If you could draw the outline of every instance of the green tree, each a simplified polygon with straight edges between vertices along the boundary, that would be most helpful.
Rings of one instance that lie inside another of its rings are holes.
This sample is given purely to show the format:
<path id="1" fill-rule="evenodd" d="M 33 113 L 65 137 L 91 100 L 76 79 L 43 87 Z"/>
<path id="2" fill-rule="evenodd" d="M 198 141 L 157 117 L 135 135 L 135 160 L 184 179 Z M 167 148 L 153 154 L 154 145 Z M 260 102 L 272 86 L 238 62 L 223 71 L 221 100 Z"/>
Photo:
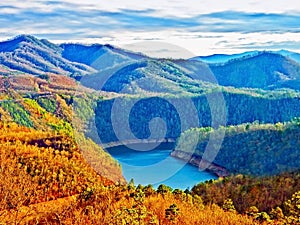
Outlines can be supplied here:
<path id="1" fill-rule="evenodd" d="M 171 193 L 172 192 L 172 188 L 163 184 L 159 185 L 159 186 L 157 190 L 157 193 L 164 195 L 168 193 Z"/>

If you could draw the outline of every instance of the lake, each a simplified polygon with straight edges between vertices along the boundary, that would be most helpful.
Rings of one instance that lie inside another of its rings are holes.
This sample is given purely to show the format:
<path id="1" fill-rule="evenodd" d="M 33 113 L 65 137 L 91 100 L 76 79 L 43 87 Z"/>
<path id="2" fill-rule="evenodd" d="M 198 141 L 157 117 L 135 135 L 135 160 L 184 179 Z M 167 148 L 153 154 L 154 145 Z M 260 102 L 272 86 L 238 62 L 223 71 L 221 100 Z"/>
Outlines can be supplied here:
<path id="1" fill-rule="evenodd" d="M 215 175 L 205 171 L 201 171 L 196 167 L 170 156 L 170 153 L 174 146 L 172 143 L 163 143 L 152 150 L 147 151 L 143 149 L 149 149 L 149 144 L 134 144 L 129 147 L 123 146 L 119 146 L 106 149 L 121 165 L 124 177 L 128 181 L 134 178 L 135 185 L 139 184 L 146 185 L 151 184 L 156 188 L 161 184 L 167 185 L 173 188 L 173 189 L 178 188 L 183 190 L 192 188 L 197 183 L 212 179 L 218 179 Z"/>

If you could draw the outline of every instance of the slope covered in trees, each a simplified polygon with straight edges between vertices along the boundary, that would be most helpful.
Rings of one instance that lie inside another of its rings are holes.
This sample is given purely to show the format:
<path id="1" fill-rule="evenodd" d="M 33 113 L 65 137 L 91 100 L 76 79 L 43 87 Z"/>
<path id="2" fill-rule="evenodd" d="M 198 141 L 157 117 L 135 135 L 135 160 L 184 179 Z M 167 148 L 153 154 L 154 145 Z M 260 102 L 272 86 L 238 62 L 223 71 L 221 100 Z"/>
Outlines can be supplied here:
<path id="1" fill-rule="evenodd" d="M 0 222 L 4 224 L 102 224 L 193 224 L 206 224 L 208 220 L 210 224 L 259 224 L 254 219 L 247 216 L 225 211 L 221 207 L 204 205 L 199 197 L 176 189 L 172 192 L 170 188 L 163 185 L 155 191 L 151 186 L 141 187 L 134 187 L 132 183 L 127 186 L 122 184 L 122 179 L 118 165 L 111 158 L 90 140 L 86 139 L 83 135 L 74 131 L 70 123 L 70 99 L 67 95 L 37 96 L 30 98 L 25 98 L 12 91 L 10 95 L 5 94 L 1 95 L 0 152 Z M 89 116 L 89 112 L 82 112 L 79 118 L 85 119 Z"/>
<path id="2" fill-rule="evenodd" d="M 225 135 L 217 155 L 213 162 L 216 164 L 226 168 L 229 172 L 234 173 L 257 175 L 261 176 L 278 174 L 287 171 L 293 171 L 300 168 L 300 135 L 300 128 L 299 119 L 295 119 L 294 121 L 288 123 L 264 124 L 244 124 L 236 126 L 223 127 L 216 129 L 206 128 L 194 128 L 187 131 L 181 136 L 180 143 L 176 146 L 176 150 L 185 152 L 186 146 L 193 142 L 193 138 L 197 137 L 198 143 L 196 150 L 193 154 L 202 157 L 206 149 L 210 137 L 218 138 L 220 134 L 225 133 Z M 214 148 L 206 150 L 209 151 L 214 151 Z"/>
<path id="3" fill-rule="evenodd" d="M 232 60 L 217 64 L 210 64 L 209 66 L 205 63 L 197 60 L 169 59 L 157 59 L 148 57 L 142 54 L 129 51 L 109 45 L 91 44 L 93 45 L 73 44 L 65 44 L 57 45 L 44 39 L 40 39 L 27 35 L 22 35 L 0 43 L 0 73 L 7 76 L 11 73 L 18 75 L 25 73 L 35 75 L 60 74 L 74 77 L 82 82 L 89 87 L 99 90 L 100 89 L 108 91 L 128 93 L 160 92 L 177 94 L 186 92 L 199 93 L 205 84 L 204 82 L 209 82 L 210 86 L 214 87 L 217 83 L 224 86 L 270 89 L 287 88 L 299 90 L 299 77 L 300 67 L 298 59 L 299 55 L 287 51 L 269 52 L 253 52 L 239 54 L 231 57 L 227 56 Z M 109 77 L 109 83 L 106 82 Z"/>
<path id="4" fill-rule="evenodd" d="M 87 139 L 83 133 L 84 125 L 81 121 L 78 115 L 73 114 L 72 104 L 71 106 L 72 96 L 65 94 L 56 94 L 54 93 L 49 95 L 37 94 L 24 97 L 10 88 L 9 94 L 2 94 L 0 99 L 0 111 L 1 121 L 5 124 L 15 123 L 22 126 L 28 127 L 40 132 L 53 132 L 52 136 L 49 134 L 46 139 L 41 138 L 33 142 L 41 147 L 46 147 L 55 141 L 62 142 L 66 141 L 68 144 L 71 140 L 74 145 L 78 145 L 78 150 L 97 172 L 108 179 L 116 182 L 119 181 L 124 182 L 120 168 L 110 155 L 104 151 L 101 147 L 95 144 L 91 139 Z M 13 130 L 10 134 L 14 141 L 20 140 L 22 138 L 17 136 L 13 137 Z M 64 91 L 63 86 L 59 86 L 61 88 L 59 92 Z M 78 124 L 75 130 L 73 123 Z M 4 131 L 9 132 L 9 124 L 8 128 Z"/>
<path id="5" fill-rule="evenodd" d="M 85 74 L 90 73 L 95 71 L 94 69 L 84 64 L 72 62 L 62 57 L 62 49 L 58 46 L 46 40 L 40 40 L 32 36 L 22 35 L 10 40 L 0 43 L 0 64 L 4 65 L 12 69 L 16 70 L 30 74 L 38 75 L 48 73 L 71 75 L 72 74 Z"/>
<path id="6" fill-rule="evenodd" d="M 145 96 L 121 97 L 109 99 L 103 99 L 99 100 L 95 109 L 97 129 L 102 142 L 109 142 L 118 141 L 113 128 L 114 123 L 118 123 L 119 130 L 125 130 L 128 121 L 131 131 L 137 138 L 144 139 L 150 136 L 149 122 L 155 117 L 159 117 L 165 121 L 167 128 L 165 138 L 178 138 L 182 132 L 192 127 L 207 127 L 212 125 L 212 115 L 216 126 L 224 121 L 229 125 L 237 125 L 243 123 L 251 123 L 257 121 L 264 123 L 270 123 L 285 122 L 300 116 L 300 100 L 296 93 L 292 92 L 268 92 L 260 94 L 259 92 L 242 91 L 237 89 L 225 90 L 223 94 L 225 105 L 223 109 L 221 99 L 217 97 L 218 90 L 214 93 L 207 93 L 206 95 L 184 96 L 161 95 L 150 97 Z M 197 121 L 193 120 L 191 116 L 198 113 Z M 115 121 L 112 122 L 111 115 L 115 114 Z M 113 106 L 120 110 L 112 112 Z M 123 139 L 131 137 L 125 133 Z M 213 99 L 210 103 L 207 99 Z"/>
<path id="7" fill-rule="evenodd" d="M 247 216 L 223 211 L 219 206 L 204 206 L 200 198 L 178 190 L 172 193 L 170 188 L 163 185 L 156 191 L 150 186 L 136 188 L 131 184 L 127 186 L 114 185 L 111 181 L 99 175 L 85 161 L 73 140 L 67 136 L 63 136 L 50 132 L 39 131 L 17 125 L 13 123 L 1 123 L 0 138 L 0 155 L 1 159 L 0 182 L 0 222 L 6 224 L 98 224 L 204 224 L 208 221 L 212 224 L 257 224 L 254 220 Z"/>
<path id="8" fill-rule="evenodd" d="M 0 182 L 0 222 L 6 224 L 12 223 L 21 224 L 139 224 L 217 224 L 231 225 L 280 224 L 298 224 L 299 210 L 297 203 L 300 195 L 292 192 L 299 189 L 299 177 L 296 173 L 261 179 L 239 176 L 198 185 L 193 188 L 191 192 L 174 189 L 161 184 L 156 191 L 151 185 L 145 186 L 136 186 L 131 182 L 127 185 L 116 185 L 98 174 L 86 162 L 76 144 L 70 137 L 52 132 L 39 131 L 12 123 L 1 123 L 0 138 L 0 155 L 1 159 Z"/>
<path id="9" fill-rule="evenodd" d="M 234 59 L 224 64 L 218 65 L 211 65 L 210 68 L 218 81 L 220 85 L 229 86 L 240 87 L 259 88 L 266 89 L 275 88 L 279 86 L 285 86 L 284 84 L 294 80 L 299 80 L 300 68 L 297 62 L 279 54 L 268 52 L 262 52 L 257 55 L 244 58 L 240 58 Z M 295 86 L 293 87 L 299 90 L 299 87 Z"/>
<path id="10" fill-rule="evenodd" d="M 192 193 L 200 196 L 205 204 L 217 204 L 224 207 L 224 203 L 229 199 L 231 200 L 231 207 L 233 207 L 240 213 L 247 214 L 261 221 L 269 221 L 270 224 L 299 224 L 300 208 L 295 205 L 299 204 L 299 197 L 300 181 L 299 170 L 291 173 L 283 173 L 279 175 L 267 177 L 254 177 L 242 175 L 241 174 L 216 181 L 212 181 L 199 184 L 192 188 Z"/>

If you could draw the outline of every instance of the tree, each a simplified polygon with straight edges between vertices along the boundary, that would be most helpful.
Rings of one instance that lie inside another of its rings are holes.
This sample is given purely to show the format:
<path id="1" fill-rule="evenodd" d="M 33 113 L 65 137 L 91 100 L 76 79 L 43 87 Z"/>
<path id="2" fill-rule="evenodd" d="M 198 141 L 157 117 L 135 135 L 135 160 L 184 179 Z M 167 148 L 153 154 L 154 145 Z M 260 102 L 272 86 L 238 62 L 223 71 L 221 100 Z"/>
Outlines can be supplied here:
<path id="1" fill-rule="evenodd" d="M 179 207 L 178 209 L 176 204 L 171 204 L 173 205 L 169 205 L 171 206 L 165 210 L 165 218 L 171 221 L 175 221 L 179 214 Z"/>
<path id="2" fill-rule="evenodd" d="M 128 184 L 128 190 L 135 190 L 135 188 L 134 179 L 131 179 Z"/>
<path id="3" fill-rule="evenodd" d="M 270 215 L 272 219 L 281 220 L 285 217 L 284 216 L 282 209 L 280 207 L 276 207 L 276 208 L 271 210 Z"/>
<path id="4" fill-rule="evenodd" d="M 284 204 L 285 214 L 287 215 L 287 219 L 288 223 L 293 224 L 300 224 L 300 191 L 294 193 L 291 199 L 285 202 Z"/>
<path id="5" fill-rule="evenodd" d="M 159 185 L 159 186 L 157 190 L 157 193 L 164 195 L 171 192 L 172 190 L 172 188 L 163 184 Z"/>
<path id="6" fill-rule="evenodd" d="M 236 212 L 235 206 L 234 205 L 232 199 L 226 199 L 224 202 L 222 207 L 225 211 Z"/>

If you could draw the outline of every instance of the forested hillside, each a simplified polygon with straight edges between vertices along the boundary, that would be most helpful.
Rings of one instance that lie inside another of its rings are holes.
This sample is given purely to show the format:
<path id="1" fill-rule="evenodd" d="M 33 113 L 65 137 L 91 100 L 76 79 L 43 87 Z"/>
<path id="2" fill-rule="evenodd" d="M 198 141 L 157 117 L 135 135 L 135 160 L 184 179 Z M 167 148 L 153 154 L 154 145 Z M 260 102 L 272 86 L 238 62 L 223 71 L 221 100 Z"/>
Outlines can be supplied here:
<path id="1" fill-rule="evenodd" d="M 246 225 L 263 224 L 297 224 L 299 216 L 297 205 L 299 194 L 293 192 L 297 190 L 299 182 L 299 176 L 292 173 L 266 179 L 257 179 L 241 176 L 227 178 L 224 180 L 212 181 L 193 187 L 192 192 L 174 189 L 161 184 L 156 191 L 151 185 L 145 186 L 136 186 L 131 182 L 127 185 L 116 185 L 106 178 L 98 174 L 86 162 L 78 148 L 77 144 L 68 136 L 51 131 L 45 132 L 5 122 L 0 124 L 1 169 L 0 174 L 0 222 L 6 224 L 98 224 L 187 224 L 214 224 L 235 225 L 242 224 Z"/>
<path id="2" fill-rule="evenodd" d="M 18 71 L 36 75 L 47 73 L 61 74 L 70 75 L 76 73 L 80 74 L 84 74 L 91 73 L 95 71 L 90 67 L 84 64 L 69 61 L 62 57 L 62 49 L 58 46 L 46 40 L 40 40 L 32 36 L 22 35 L 11 40 L 0 43 L 0 64 L 4 65 L 10 68 Z"/>
<path id="3" fill-rule="evenodd" d="M 125 185 L 118 164 L 98 146 L 73 129 L 70 120 L 76 120 L 77 116 L 79 120 L 75 125 L 80 125 L 80 121 L 88 119 L 92 111 L 81 111 L 80 115 L 72 115 L 70 106 L 73 98 L 67 94 L 70 90 L 65 90 L 65 86 L 56 86 L 57 93 L 46 94 L 30 92 L 30 97 L 10 89 L 1 94 L 0 107 L 1 120 L 0 125 L 0 162 L 1 166 L 0 175 L 0 222 L 4 224 L 118 224 L 124 223 L 133 224 L 206 224 L 208 220 L 210 224 L 259 224 L 253 218 L 227 211 L 215 205 L 204 205 L 199 197 L 180 190 L 173 190 L 163 185 L 156 190 L 149 186 L 144 187 L 140 186 L 134 187 L 132 183 Z M 80 94 L 85 103 L 91 103 L 88 95 Z M 36 80 L 31 80 L 34 82 L 28 84 L 28 88 L 35 84 Z M 14 85 L 21 85 L 17 81 Z"/>
<path id="4" fill-rule="evenodd" d="M 224 207 L 224 203 L 225 201 L 228 208 L 235 209 L 240 213 L 247 214 L 255 218 L 259 221 L 267 221 L 271 224 L 299 224 L 300 213 L 298 205 L 300 197 L 299 195 L 300 181 L 299 170 L 292 173 L 283 173 L 277 176 L 263 177 L 254 177 L 241 175 L 241 174 L 216 181 L 202 183 L 197 185 L 192 188 L 192 193 L 200 196 L 205 204 L 217 204 Z"/>
<path id="5" fill-rule="evenodd" d="M 182 132 L 192 127 L 207 127 L 212 126 L 212 115 L 216 126 L 225 124 L 220 123 L 224 121 L 229 125 L 237 125 L 243 123 L 250 123 L 254 122 L 269 123 L 285 122 L 300 116 L 300 99 L 298 95 L 294 96 L 295 92 L 268 92 L 260 94 L 255 92 L 235 90 L 223 91 L 224 100 L 220 99 L 215 93 L 209 93 L 205 95 L 195 96 L 171 96 L 143 97 L 121 97 L 114 99 L 105 99 L 99 100 L 95 110 L 96 116 L 96 125 L 102 142 L 107 142 L 118 141 L 115 135 L 111 119 L 112 111 L 112 107 L 117 105 L 117 109 L 122 109 L 117 112 L 116 121 L 120 130 L 125 129 L 126 123 L 128 120 L 132 133 L 137 137 L 143 139 L 148 138 L 150 134 L 149 125 L 149 121 L 155 117 L 159 117 L 164 120 L 167 126 L 167 132 L 165 138 L 178 138 Z M 198 122 L 188 115 L 192 115 L 198 112 Z M 195 107 L 195 112 L 189 103 Z M 226 105 L 222 107 L 223 100 Z M 124 110 L 130 107 L 130 111 Z M 215 99 L 209 102 L 208 99 Z M 132 103 L 136 104 L 131 108 Z M 126 133 L 123 138 L 126 139 Z"/>
<path id="6" fill-rule="evenodd" d="M 34 131 L 41 133 L 41 137 L 31 143 L 34 145 L 36 144 L 41 147 L 47 147 L 56 142 L 72 142 L 68 148 L 73 145 L 78 145 L 81 147 L 77 147 L 77 151 L 81 153 L 88 162 L 93 164 L 94 169 L 103 176 L 115 182 L 119 181 L 124 182 L 121 171 L 118 165 L 109 154 L 104 151 L 101 147 L 95 144 L 92 140 L 85 138 L 83 133 L 84 125 L 80 122 L 79 115 L 73 114 L 72 104 L 71 106 L 72 97 L 66 93 L 70 91 L 63 86 L 57 86 L 57 93 L 53 92 L 44 94 L 32 93 L 28 96 L 23 97 L 20 93 L 8 88 L 6 93 L 0 94 L 0 117 L 4 127 L 6 127 L 3 132 L 7 132 L 11 135 L 15 135 L 13 131 L 10 133 L 10 124 L 15 123 L 32 129 L 28 131 Z M 23 137 L 12 136 L 13 140 L 17 141 Z M 73 123 L 77 125 L 75 130 Z M 42 137 L 46 134 L 46 138 Z M 88 95 L 85 96 L 88 100 Z"/>
<path id="7" fill-rule="evenodd" d="M 284 83 L 299 79 L 300 70 L 299 63 L 286 57 L 279 54 L 268 52 L 262 52 L 257 55 L 234 59 L 230 61 L 220 65 L 211 65 L 210 68 L 212 72 L 218 81 L 220 85 L 228 86 L 241 87 L 257 88 L 268 89 L 280 86 L 284 86 Z M 299 87 L 295 86 L 293 87 L 299 90 Z"/>
<path id="8" fill-rule="evenodd" d="M 216 164 L 226 168 L 231 173 L 237 173 L 264 176 L 277 174 L 288 171 L 294 171 L 299 169 L 300 165 L 300 126 L 299 119 L 294 119 L 292 122 L 271 124 L 260 124 L 256 123 L 252 124 L 245 124 L 234 126 L 222 127 L 218 129 L 204 128 L 196 128 L 186 131 L 181 137 L 180 142 L 176 147 L 176 151 L 185 151 L 186 147 L 187 146 L 194 141 L 192 137 L 198 136 L 199 140 L 194 153 L 190 153 L 201 157 L 204 153 L 211 134 L 213 136 L 225 132 L 225 136 L 217 155 L 213 162 Z"/>

